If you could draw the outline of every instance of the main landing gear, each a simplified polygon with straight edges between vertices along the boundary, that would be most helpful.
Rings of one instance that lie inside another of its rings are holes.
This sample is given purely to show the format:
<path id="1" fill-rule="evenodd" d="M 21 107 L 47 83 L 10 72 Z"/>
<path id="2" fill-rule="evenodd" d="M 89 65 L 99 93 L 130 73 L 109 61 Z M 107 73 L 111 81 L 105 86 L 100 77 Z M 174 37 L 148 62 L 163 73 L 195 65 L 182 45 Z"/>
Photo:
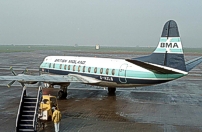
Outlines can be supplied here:
<path id="1" fill-rule="evenodd" d="M 67 87 L 69 86 L 65 85 L 62 85 L 61 84 L 60 89 L 58 93 L 59 100 L 60 99 L 66 99 L 67 95 Z"/>
<path id="2" fill-rule="evenodd" d="M 116 89 L 115 87 L 108 87 L 108 95 L 112 95 L 111 96 L 115 95 Z"/>

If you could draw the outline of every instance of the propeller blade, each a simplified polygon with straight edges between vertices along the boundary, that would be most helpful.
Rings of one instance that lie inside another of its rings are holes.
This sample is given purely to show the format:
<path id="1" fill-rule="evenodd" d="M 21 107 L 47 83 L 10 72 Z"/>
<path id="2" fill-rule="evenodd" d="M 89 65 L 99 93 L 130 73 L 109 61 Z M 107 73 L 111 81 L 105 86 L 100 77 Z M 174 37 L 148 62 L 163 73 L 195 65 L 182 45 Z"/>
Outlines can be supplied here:
<path id="1" fill-rule="evenodd" d="M 28 72 L 28 69 L 26 69 L 21 73 L 23 74 Z"/>
<path id="2" fill-rule="evenodd" d="M 16 81 L 14 80 L 12 81 L 8 84 L 6 85 L 10 88 L 13 83 Z"/>
<path id="3" fill-rule="evenodd" d="M 13 74 L 13 75 L 17 76 L 17 75 L 13 69 L 13 67 L 10 67 L 10 69 Z"/>

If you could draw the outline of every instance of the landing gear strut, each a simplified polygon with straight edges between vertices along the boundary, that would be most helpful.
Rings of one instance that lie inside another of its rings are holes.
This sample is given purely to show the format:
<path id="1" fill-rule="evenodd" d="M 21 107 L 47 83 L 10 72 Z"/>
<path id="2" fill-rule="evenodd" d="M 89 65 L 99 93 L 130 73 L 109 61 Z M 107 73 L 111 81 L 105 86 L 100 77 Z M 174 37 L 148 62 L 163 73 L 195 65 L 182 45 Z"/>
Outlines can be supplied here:
<path id="1" fill-rule="evenodd" d="M 60 92 L 59 90 L 58 95 L 59 99 L 66 99 L 67 95 L 67 86 L 65 85 L 64 87 L 63 84 L 60 88 Z"/>
<path id="2" fill-rule="evenodd" d="M 116 89 L 115 87 L 108 87 L 108 95 L 115 95 Z"/>

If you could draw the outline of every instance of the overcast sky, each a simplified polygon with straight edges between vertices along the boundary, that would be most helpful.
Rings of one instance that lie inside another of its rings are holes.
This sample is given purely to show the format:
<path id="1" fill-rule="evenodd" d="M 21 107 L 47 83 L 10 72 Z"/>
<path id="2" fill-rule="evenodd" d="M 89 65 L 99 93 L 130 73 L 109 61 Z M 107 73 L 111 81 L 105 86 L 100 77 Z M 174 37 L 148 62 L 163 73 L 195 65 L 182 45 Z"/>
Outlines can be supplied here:
<path id="1" fill-rule="evenodd" d="M 64 44 L 70 46 L 77 44 L 83 46 L 100 44 L 102 46 L 149 46 L 153 47 L 157 46 L 165 22 L 171 19 L 177 22 L 182 42 L 184 47 L 202 47 L 201 40 L 202 42 L 202 0 L 0 0 L 0 44 Z"/>

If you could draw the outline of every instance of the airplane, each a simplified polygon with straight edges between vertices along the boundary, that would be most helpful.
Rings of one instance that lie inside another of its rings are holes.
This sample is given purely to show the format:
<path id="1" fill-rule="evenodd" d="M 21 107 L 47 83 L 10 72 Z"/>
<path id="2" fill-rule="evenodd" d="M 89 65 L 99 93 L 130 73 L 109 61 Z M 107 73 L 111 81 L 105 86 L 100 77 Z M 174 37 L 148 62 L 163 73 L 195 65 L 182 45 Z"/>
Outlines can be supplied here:
<path id="1" fill-rule="evenodd" d="M 39 82 L 42 82 L 46 84 L 45 86 L 48 87 L 56 85 L 60 85 L 60 89 L 58 93 L 58 98 L 63 99 L 67 97 L 67 88 L 71 82 L 80 82 L 84 84 L 94 85 L 97 86 L 108 87 L 108 94 L 112 95 L 116 93 L 116 88 L 148 86 L 163 83 L 177 79 L 187 75 L 189 71 L 202 62 L 202 56 L 189 61 L 185 62 L 182 45 L 177 25 L 174 20 L 168 20 L 165 24 L 157 47 L 152 54 L 146 56 L 134 58 L 126 59 L 99 58 L 95 57 L 88 57 L 66 56 L 47 56 L 41 64 L 39 69 L 40 75 L 36 76 L 32 75 L 19 74 L 17 75 L 12 69 L 12 73 L 16 76 L 0 76 L 0 80 L 9 80 L 13 81 L 7 85 L 10 86 L 16 81 L 20 82 L 24 87 L 24 84 L 31 84 Z"/>

